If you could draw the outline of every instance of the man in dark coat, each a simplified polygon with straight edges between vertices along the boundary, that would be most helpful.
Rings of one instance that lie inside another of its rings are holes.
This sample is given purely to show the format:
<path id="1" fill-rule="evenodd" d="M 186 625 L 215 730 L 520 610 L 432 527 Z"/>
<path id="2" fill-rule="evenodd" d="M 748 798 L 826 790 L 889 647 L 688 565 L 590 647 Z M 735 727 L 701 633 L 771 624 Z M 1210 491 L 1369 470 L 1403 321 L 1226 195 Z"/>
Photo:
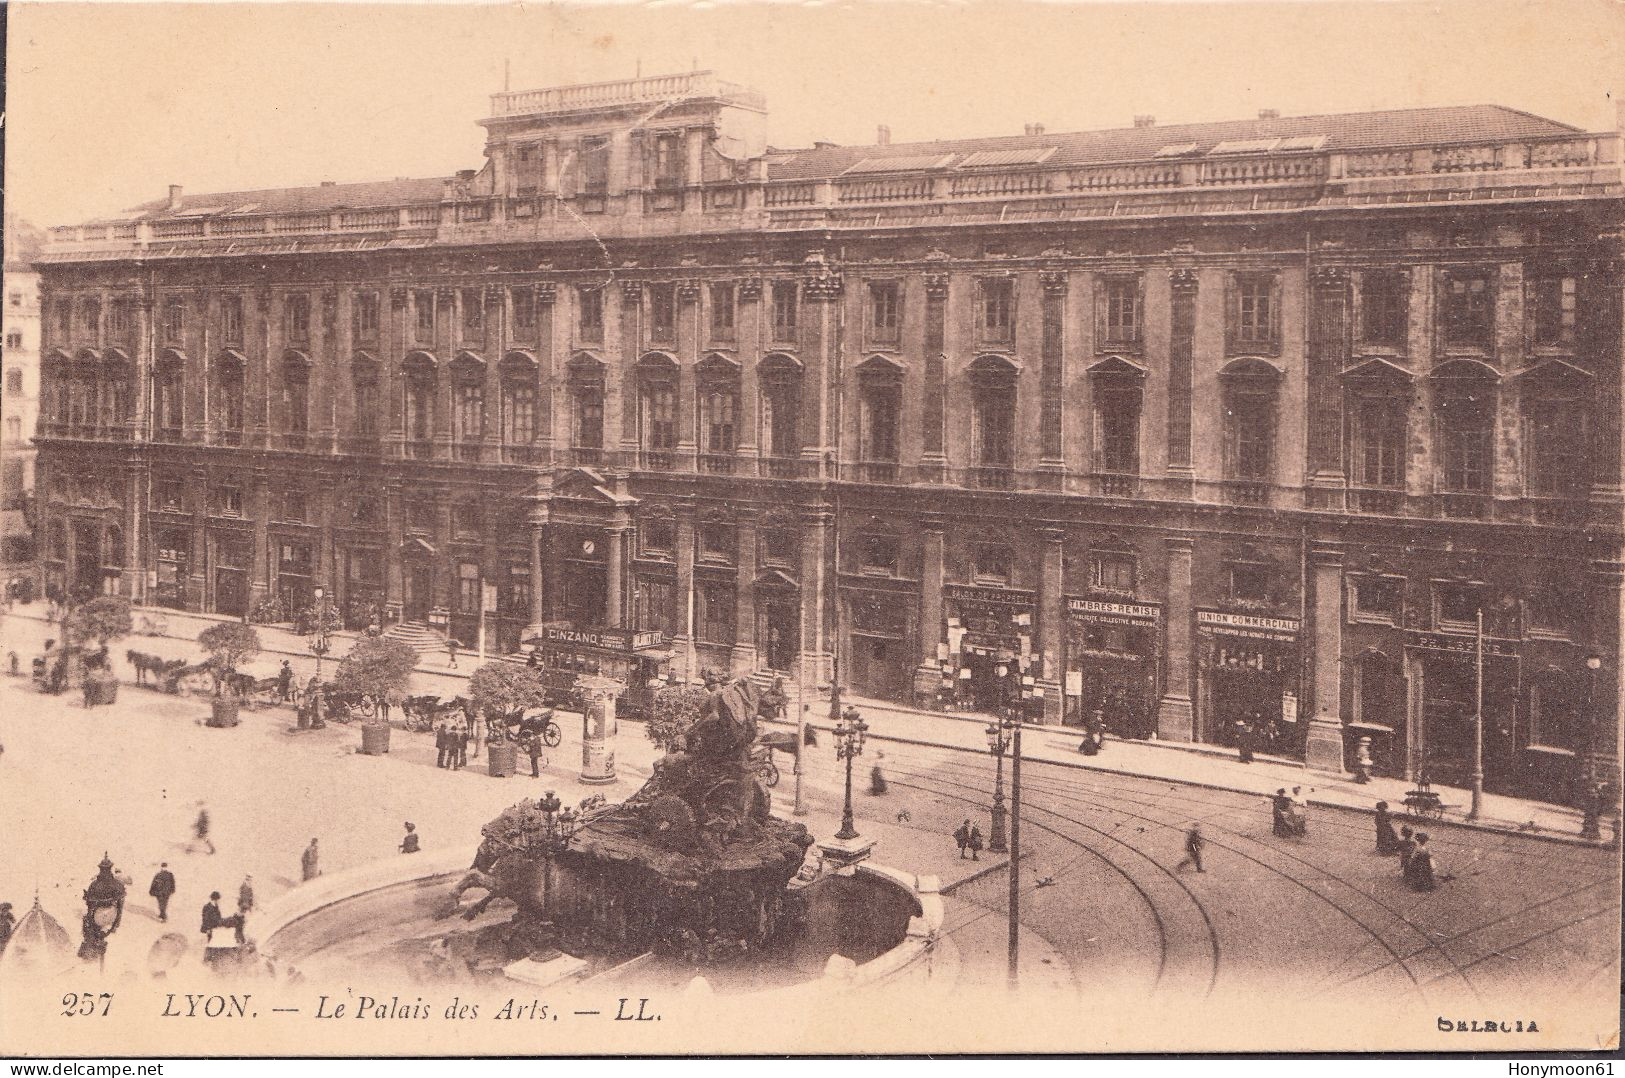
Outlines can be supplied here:
<path id="1" fill-rule="evenodd" d="M 437 767 L 444 769 L 447 765 L 447 759 L 449 742 L 448 733 L 448 724 L 443 721 L 436 726 L 435 735 L 435 743 L 437 751 Z"/>
<path id="2" fill-rule="evenodd" d="M 1288 821 L 1291 801 L 1284 788 L 1280 788 L 1272 798 L 1273 833 L 1278 837 L 1289 837 L 1294 833 Z"/>
<path id="3" fill-rule="evenodd" d="M 176 891 L 176 879 L 165 863 L 161 863 L 160 869 L 155 874 L 149 886 L 149 895 L 157 900 L 160 922 L 167 922 L 167 906 L 170 899 Z"/>
<path id="4" fill-rule="evenodd" d="M 979 853 L 984 847 L 984 841 L 982 833 L 978 825 L 972 825 L 969 835 L 969 845 L 972 855 L 972 860 L 979 860 Z"/>
<path id="5" fill-rule="evenodd" d="M 289 701 L 291 694 L 292 682 L 294 674 L 289 660 L 283 660 L 277 678 L 277 684 L 279 699 L 284 702 Z"/>
<path id="6" fill-rule="evenodd" d="M 206 936 L 216 928 L 220 927 L 224 922 L 219 906 L 220 892 L 211 892 L 208 902 L 202 907 L 200 932 Z"/>
<path id="7" fill-rule="evenodd" d="M 959 850 L 961 859 L 965 858 L 970 842 L 970 833 L 971 825 L 968 818 L 952 833 Z"/>
<path id="8" fill-rule="evenodd" d="M 1253 763 L 1253 741 L 1254 735 L 1252 727 L 1245 717 L 1237 720 L 1234 730 L 1238 751 L 1239 763 L 1248 764 Z"/>
<path id="9" fill-rule="evenodd" d="M 533 778 L 540 778 L 539 765 L 542 753 L 541 752 L 542 740 L 540 734 L 533 733 L 527 740 L 525 747 L 530 760 Z"/>

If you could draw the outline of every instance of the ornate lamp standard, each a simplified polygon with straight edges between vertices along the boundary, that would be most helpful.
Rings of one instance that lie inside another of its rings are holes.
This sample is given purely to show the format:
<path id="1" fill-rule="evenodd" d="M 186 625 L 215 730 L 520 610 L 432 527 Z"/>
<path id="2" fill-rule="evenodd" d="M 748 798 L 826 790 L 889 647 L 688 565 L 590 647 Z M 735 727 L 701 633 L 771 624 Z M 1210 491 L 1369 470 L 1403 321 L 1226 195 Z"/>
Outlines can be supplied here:
<path id="1" fill-rule="evenodd" d="M 996 762 L 995 785 L 991 813 L 990 838 L 988 848 L 990 852 L 1003 853 L 1007 851 L 1005 832 L 1006 818 L 1003 763 L 1004 757 L 1010 746 L 1011 727 L 1006 717 L 1001 716 L 998 721 L 989 724 L 986 728 L 988 747 Z"/>
<path id="2" fill-rule="evenodd" d="M 548 791 L 538 805 L 543 815 L 541 830 L 529 834 L 529 845 L 543 853 L 545 862 L 543 908 L 550 909 L 553 865 L 555 858 L 565 852 L 573 842 L 582 824 L 582 814 L 576 810 L 562 807 L 562 802 L 553 791 Z"/>
<path id="3" fill-rule="evenodd" d="M 1602 662 L 1601 655 L 1590 653 L 1585 660 L 1588 677 L 1586 698 L 1587 730 L 1587 745 L 1580 769 L 1584 790 L 1583 820 L 1581 837 L 1590 840 L 1601 840 L 1600 822 L 1603 789 L 1597 773 L 1597 752 L 1600 723 L 1597 708 L 1596 686 Z"/>
<path id="4" fill-rule="evenodd" d="M 865 737 L 868 727 L 854 707 L 846 707 L 835 730 L 837 760 L 845 761 L 845 796 L 842 825 L 835 837 L 842 840 L 850 840 L 859 837 L 855 828 L 852 799 L 852 776 L 853 758 L 862 755 Z"/>
<path id="5" fill-rule="evenodd" d="M 320 682 L 322 658 L 331 651 L 330 622 L 331 605 L 325 595 L 324 589 L 318 586 L 314 590 L 314 602 L 312 613 L 314 624 L 307 639 L 307 648 L 316 658 L 315 678 Z"/>
<path id="6" fill-rule="evenodd" d="M 125 886 L 114 877 L 111 859 L 105 855 L 98 867 L 98 874 L 82 894 L 87 911 L 82 924 L 83 942 L 79 953 L 81 958 L 96 960 L 100 966 L 105 964 L 106 939 L 120 926 L 126 893 Z"/>

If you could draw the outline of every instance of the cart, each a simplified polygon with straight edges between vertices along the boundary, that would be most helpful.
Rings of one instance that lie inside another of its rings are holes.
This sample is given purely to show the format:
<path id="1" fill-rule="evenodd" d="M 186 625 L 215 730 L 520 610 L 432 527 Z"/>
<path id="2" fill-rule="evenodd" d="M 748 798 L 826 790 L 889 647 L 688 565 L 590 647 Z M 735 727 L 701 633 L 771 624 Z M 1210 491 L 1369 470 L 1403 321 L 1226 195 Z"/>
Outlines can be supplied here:
<path id="1" fill-rule="evenodd" d="M 764 786 L 772 788 L 778 784 L 781 776 L 773 757 L 774 749 L 794 754 L 798 751 L 795 731 L 775 731 L 760 735 L 751 751 L 751 759 L 755 773 Z"/>

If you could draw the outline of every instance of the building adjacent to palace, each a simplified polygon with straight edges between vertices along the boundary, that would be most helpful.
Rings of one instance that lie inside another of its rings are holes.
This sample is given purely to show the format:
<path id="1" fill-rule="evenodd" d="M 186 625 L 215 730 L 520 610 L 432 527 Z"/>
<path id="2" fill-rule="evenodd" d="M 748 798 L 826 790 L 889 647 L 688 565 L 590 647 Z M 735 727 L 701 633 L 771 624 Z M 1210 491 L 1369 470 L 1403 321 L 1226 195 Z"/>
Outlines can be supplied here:
<path id="1" fill-rule="evenodd" d="M 38 419 L 40 334 L 39 275 L 33 263 L 44 239 L 42 231 L 9 214 L 4 221 L 3 307 L 0 311 L 0 329 L 4 332 L 3 363 L 3 393 L 0 397 L 0 587 L 17 578 L 33 581 L 35 568 L 33 525 L 34 449 L 32 442 Z"/>
<path id="2" fill-rule="evenodd" d="M 1470 758 L 1482 617 L 1484 756 L 1489 789 L 1568 799 L 1588 766 L 1617 767 L 1621 652 L 1622 175 L 1619 131 L 1590 132 L 1497 105 L 1161 125 L 1145 116 L 1126 129 L 896 145 L 767 147 L 759 94 L 698 73 L 494 95 L 483 168 L 441 178 L 166 197 L 117 218 L 54 229 L 43 272 L 45 401 L 39 426 L 43 580 L 63 588 L 118 590 L 148 602 L 274 619 L 328 587 L 352 621 L 427 622 L 466 642 L 492 589 L 491 629 L 506 648 L 543 624 L 661 631 L 683 663 L 827 679 L 833 655 L 851 692 L 948 708 L 995 706 L 1016 676 L 1030 678 L 1046 722 L 1078 723 L 1098 709 L 1119 733 L 1225 743 L 1245 717 L 1280 751 L 1328 768 L 1349 765 L 1367 737 L 1379 771 L 1462 781 Z"/>

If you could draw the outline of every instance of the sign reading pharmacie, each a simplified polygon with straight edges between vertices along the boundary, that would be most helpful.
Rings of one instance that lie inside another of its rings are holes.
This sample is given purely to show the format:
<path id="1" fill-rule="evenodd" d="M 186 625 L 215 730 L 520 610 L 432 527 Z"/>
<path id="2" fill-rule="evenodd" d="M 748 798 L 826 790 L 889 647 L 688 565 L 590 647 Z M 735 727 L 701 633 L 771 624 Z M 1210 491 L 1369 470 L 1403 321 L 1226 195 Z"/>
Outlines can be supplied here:
<path id="1" fill-rule="evenodd" d="M 1161 608 L 1159 604 L 1114 602 L 1067 596 L 1065 599 L 1068 615 L 1075 620 L 1098 624 L 1145 626 L 1155 625 L 1161 617 Z"/>
<path id="2" fill-rule="evenodd" d="M 664 633 L 658 630 L 642 631 L 614 628 L 598 628 L 580 629 L 558 626 L 544 626 L 539 633 L 522 642 L 532 644 L 593 648 L 601 650 L 623 652 L 662 647 L 666 642 Z"/>
<path id="3" fill-rule="evenodd" d="M 1477 652 L 1477 638 L 1472 634 L 1448 634 L 1413 630 L 1406 633 L 1405 643 L 1407 647 L 1423 650 L 1448 653 L 1472 658 Z M 1486 636 L 1482 640 L 1485 657 L 1510 658 L 1520 658 L 1520 642 Z"/>
<path id="4" fill-rule="evenodd" d="M 1196 613 L 1198 630 L 1215 635 L 1270 640 L 1296 641 L 1301 628 L 1301 621 L 1295 618 L 1257 616 L 1220 611 L 1198 609 Z"/>

